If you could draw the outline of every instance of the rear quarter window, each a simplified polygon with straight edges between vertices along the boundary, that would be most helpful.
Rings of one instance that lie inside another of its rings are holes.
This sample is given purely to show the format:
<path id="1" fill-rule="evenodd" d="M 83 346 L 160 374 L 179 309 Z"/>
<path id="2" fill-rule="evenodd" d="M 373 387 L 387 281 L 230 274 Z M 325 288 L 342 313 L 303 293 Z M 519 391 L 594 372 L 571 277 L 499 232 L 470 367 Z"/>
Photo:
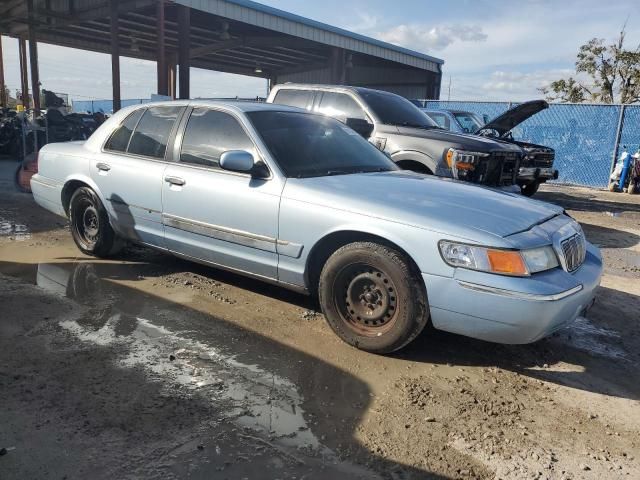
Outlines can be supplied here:
<path id="1" fill-rule="evenodd" d="M 148 108 L 137 125 L 129 143 L 127 153 L 145 156 L 160 159 L 164 158 L 169 137 L 178 116 L 183 107 L 171 106 L 161 106 Z"/>

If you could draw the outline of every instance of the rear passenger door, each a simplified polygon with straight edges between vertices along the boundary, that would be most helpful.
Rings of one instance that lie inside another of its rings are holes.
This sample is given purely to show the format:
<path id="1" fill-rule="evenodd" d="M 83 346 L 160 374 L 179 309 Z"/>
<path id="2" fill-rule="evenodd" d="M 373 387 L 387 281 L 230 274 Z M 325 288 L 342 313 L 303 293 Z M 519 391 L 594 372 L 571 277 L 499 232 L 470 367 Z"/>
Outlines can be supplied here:
<path id="1" fill-rule="evenodd" d="M 163 203 L 163 217 L 167 247 L 173 252 L 231 269 L 249 272 L 273 279 L 277 278 L 277 260 L 276 245 L 279 203 L 283 185 L 278 178 L 259 179 L 247 174 L 222 170 L 219 165 L 220 156 L 227 150 L 245 150 L 253 154 L 256 160 L 260 159 L 259 153 L 240 117 L 230 112 L 206 107 L 196 107 L 182 123 L 186 124 L 183 131 L 176 139 L 174 154 L 178 161 L 167 166 L 162 189 Z"/>
<path id="2" fill-rule="evenodd" d="M 122 237 L 142 243 L 164 248 L 164 234 L 161 215 L 162 209 L 161 194 L 164 170 L 167 164 L 167 145 L 174 131 L 177 120 L 184 111 L 184 106 L 158 106 L 138 109 L 131 113 L 107 140 L 101 151 L 94 159 L 91 166 L 91 177 L 97 185 L 105 200 L 107 210 L 114 220 L 114 227 Z"/>

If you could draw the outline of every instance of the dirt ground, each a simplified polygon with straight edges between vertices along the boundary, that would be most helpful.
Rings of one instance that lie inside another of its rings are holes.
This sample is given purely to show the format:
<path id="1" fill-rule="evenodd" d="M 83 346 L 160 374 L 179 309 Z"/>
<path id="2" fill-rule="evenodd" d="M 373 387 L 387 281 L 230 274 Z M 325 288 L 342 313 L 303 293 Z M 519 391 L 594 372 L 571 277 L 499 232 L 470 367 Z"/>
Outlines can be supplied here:
<path id="1" fill-rule="evenodd" d="M 266 478 L 513 479 L 640 479 L 640 196 L 556 186 L 545 187 L 536 197 L 562 205 L 582 224 L 588 238 L 602 249 L 607 269 L 589 320 L 576 323 L 550 338 L 525 346 L 495 345 L 429 329 L 405 350 L 387 357 L 371 355 L 342 344 L 330 330 L 311 299 L 287 291 L 136 247 L 129 247 L 117 260 L 101 261 L 81 255 L 72 242 L 66 222 L 37 207 L 29 195 L 14 191 L 11 175 L 16 164 L 0 160 L 0 479 Z"/>

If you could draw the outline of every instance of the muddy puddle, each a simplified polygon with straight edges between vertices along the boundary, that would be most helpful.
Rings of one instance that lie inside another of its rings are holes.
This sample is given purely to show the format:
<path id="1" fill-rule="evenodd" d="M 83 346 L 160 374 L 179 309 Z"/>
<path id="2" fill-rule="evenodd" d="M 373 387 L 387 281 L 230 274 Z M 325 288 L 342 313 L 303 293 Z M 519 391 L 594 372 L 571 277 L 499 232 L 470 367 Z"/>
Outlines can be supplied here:
<path id="1" fill-rule="evenodd" d="M 9 237 L 13 240 L 18 241 L 23 241 L 31 239 L 32 235 L 27 225 L 12 220 L 11 217 L 16 215 L 8 215 L 8 212 L 0 211 L 0 237 Z"/>
<path id="2" fill-rule="evenodd" d="M 244 331 L 221 320 L 137 291 L 112 280 L 129 277 L 136 264 L 79 263 L 3 264 L 1 270 L 32 282 L 49 293 L 66 297 L 87 309 L 81 318 L 61 320 L 58 324 L 66 333 L 85 344 L 116 349 L 118 353 L 117 367 L 125 369 L 141 369 L 150 381 L 162 383 L 165 390 L 169 392 L 179 389 L 187 396 L 197 396 L 215 405 L 217 410 L 223 412 L 224 421 L 233 422 L 249 439 L 262 442 L 265 448 L 276 449 L 290 461 L 303 465 L 309 457 L 324 464 L 337 465 L 359 477 L 361 468 L 346 462 L 335 447 L 346 445 L 352 436 L 354 425 L 363 413 L 369 398 L 369 392 L 365 384 L 350 375 L 320 361 Z M 335 406 L 345 399 L 347 408 Z"/>

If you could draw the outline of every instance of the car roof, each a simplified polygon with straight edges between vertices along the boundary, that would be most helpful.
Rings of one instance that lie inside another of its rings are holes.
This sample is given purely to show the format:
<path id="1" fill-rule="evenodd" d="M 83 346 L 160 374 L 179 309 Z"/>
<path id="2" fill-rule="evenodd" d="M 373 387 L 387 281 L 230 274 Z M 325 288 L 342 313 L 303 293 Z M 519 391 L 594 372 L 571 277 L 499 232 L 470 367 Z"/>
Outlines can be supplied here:
<path id="1" fill-rule="evenodd" d="M 350 91 L 358 93 L 364 93 L 368 92 L 398 96 L 400 96 L 392 92 L 364 87 L 345 85 L 314 84 L 313 84 L 286 83 L 274 86 L 274 88 L 279 90 L 284 89 L 307 90 L 337 91 Z"/>
<path id="2" fill-rule="evenodd" d="M 259 102 L 240 101 L 232 100 L 208 100 L 204 99 L 200 100 L 178 100 L 151 102 L 134 106 L 139 108 L 163 106 L 182 106 L 205 107 L 222 107 L 239 112 L 270 111 L 277 111 L 308 112 L 303 109 L 284 105 Z"/>

